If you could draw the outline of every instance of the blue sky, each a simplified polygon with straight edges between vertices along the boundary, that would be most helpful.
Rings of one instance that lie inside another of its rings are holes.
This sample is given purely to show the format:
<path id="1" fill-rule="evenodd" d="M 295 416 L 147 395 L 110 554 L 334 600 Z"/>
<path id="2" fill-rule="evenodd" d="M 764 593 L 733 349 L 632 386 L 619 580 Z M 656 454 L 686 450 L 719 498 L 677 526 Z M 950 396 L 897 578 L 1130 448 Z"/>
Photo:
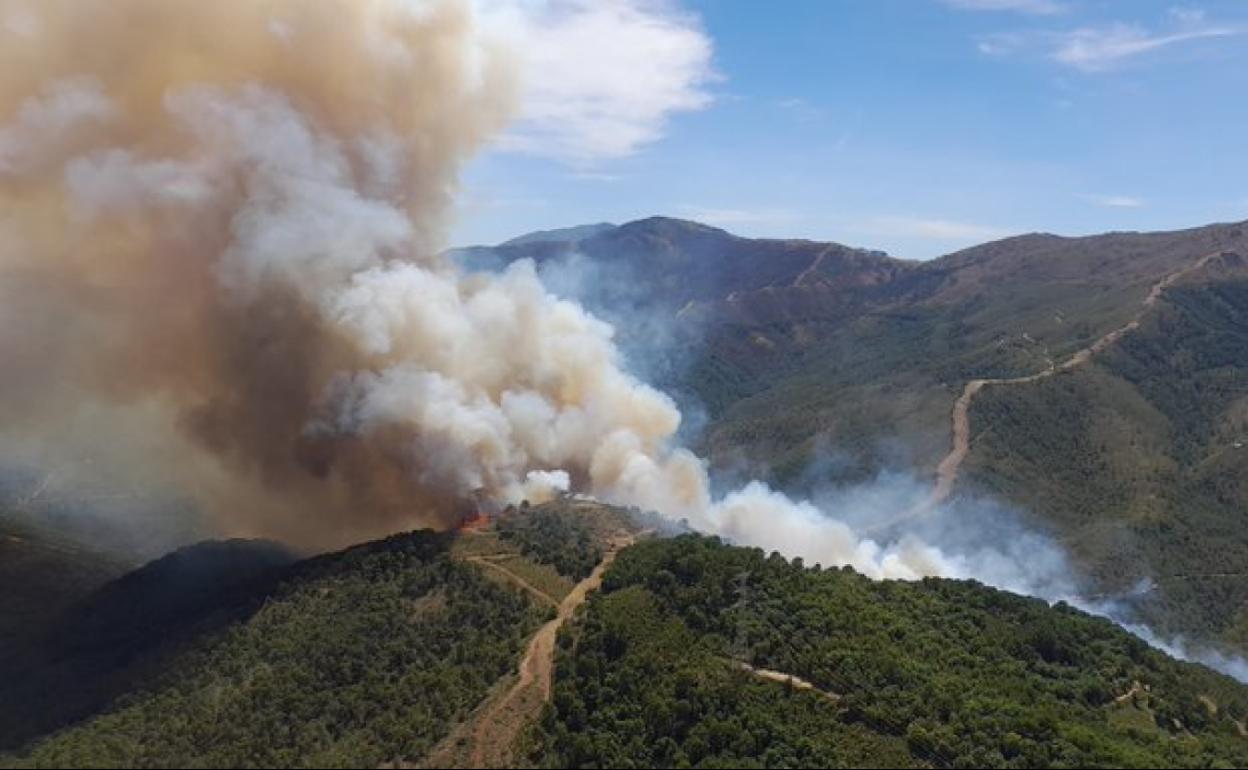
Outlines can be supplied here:
<path id="1" fill-rule="evenodd" d="M 697 52 L 659 69 L 680 72 L 682 91 L 656 80 L 659 104 L 645 114 L 641 137 L 610 145 L 582 142 L 585 152 L 534 151 L 533 143 L 502 142 L 473 161 L 465 172 L 455 244 L 492 243 L 530 230 L 600 221 L 622 222 L 656 213 L 698 219 L 745 235 L 819 238 L 886 250 L 900 257 L 928 258 L 1007 234 L 1034 231 L 1079 234 L 1111 230 L 1166 229 L 1248 218 L 1248 6 L 1243 0 L 1181 5 L 1147 0 L 814 0 L 766 3 L 753 0 L 693 0 L 661 10 L 665 20 L 692 32 L 678 44 L 709 43 L 707 62 Z M 623 65 L 586 61 L 594 46 L 584 45 L 561 64 L 608 80 Z M 595 130 L 572 121 L 576 131 Z"/>

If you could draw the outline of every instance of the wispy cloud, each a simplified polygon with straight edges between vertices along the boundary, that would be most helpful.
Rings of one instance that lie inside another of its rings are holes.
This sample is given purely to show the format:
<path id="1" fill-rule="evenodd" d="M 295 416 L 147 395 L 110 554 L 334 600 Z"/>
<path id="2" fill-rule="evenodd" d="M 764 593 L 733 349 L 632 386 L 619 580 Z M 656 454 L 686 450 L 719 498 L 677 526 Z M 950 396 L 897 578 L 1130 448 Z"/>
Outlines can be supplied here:
<path id="1" fill-rule="evenodd" d="M 608 183 L 613 183 L 622 180 L 625 176 L 618 174 L 583 170 L 567 173 L 567 178 L 577 181 L 587 182 Z"/>
<path id="2" fill-rule="evenodd" d="M 790 97 L 777 100 L 774 103 L 777 108 L 793 116 L 800 122 L 809 123 L 823 119 L 826 115 L 826 109 L 801 97 Z"/>
<path id="3" fill-rule="evenodd" d="M 860 232 L 880 236 L 899 236 L 949 242 L 984 241 L 1006 237 L 1017 232 L 1006 228 L 989 225 L 951 220 L 947 219 L 903 216 L 879 216 L 868 219 L 857 228 Z"/>
<path id="4" fill-rule="evenodd" d="M 1207 15 L 1206 11 L 1202 9 L 1190 7 L 1181 7 L 1177 6 L 1169 9 L 1168 14 L 1174 19 L 1182 24 L 1195 25 L 1201 24 L 1205 22 Z"/>
<path id="5" fill-rule="evenodd" d="M 1248 34 L 1248 25 L 1235 23 L 1212 23 L 1203 10 L 1186 7 L 1173 7 L 1165 14 L 1168 21 L 1163 27 L 1152 28 L 1136 23 L 1118 22 L 1080 27 L 1063 31 L 1032 29 L 996 32 L 978 37 L 975 42 L 978 50 L 986 56 L 1003 57 L 1021 54 L 1041 55 L 1053 61 L 1086 73 L 1102 72 L 1112 70 L 1138 57 L 1174 46 Z"/>
<path id="6" fill-rule="evenodd" d="M 995 57 L 1011 55 L 1027 47 L 1031 41 L 1028 35 L 1018 33 L 993 33 L 979 38 L 976 45 L 978 49 L 982 54 Z"/>
<path id="7" fill-rule="evenodd" d="M 1179 30 L 1167 33 L 1152 32 L 1137 24 L 1116 23 L 1099 27 L 1084 27 L 1070 31 L 1063 36 L 1051 56 L 1055 61 L 1088 72 L 1099 72 L 1111 69 L 1134 57 L 1174 45 L 1206 39 L 1230 37 L 1243 34 L 1245 29 L 1226 25 L 1212 25 L 1205 23 L 1203 15 L 1199 15 Z"/>
<path id="8" fill-rule="evenodd" d="M 940 0 L 945 5 L 959 10 L 980 11 L 1008 11 L 1032 15 L 1052 15 L 1062 13 L 1069 9 L 1066 4 L 1052 0 Z"/>
<path id="9" fill-rule="evenodd" d="M 712 65 L 712 42 L 696 18 L 671 4 L 642 0 L 479 0 L 482 23 L 513 50 L 522 87 L 521 118 L 500 142 L 501 149 L 554 158 L 581 166 L 629 155 L 662 136 L 673 113 L 702 109 L 711 103 L 710 85 L 719 78 Z"/>
<path id="10" fill-rule="evenodd" d="M 1141 199 L 1137 197 L 1126 195 L 1083 195 L 1082 198 L 1092 204 L 1103 207 L 1114 208 L 1139 208 L 1144 206 L 1145 202 Z"/>
<path id="11" fill-rule="evenodd" d="M 799 220 L 803 217 L 795 210 L 780 208 L 728 208 L 685 205 L 678 208 L 680 216 L 702 223 L 726 227 L 737 225 L 774 225 L 791 223 Z"/>

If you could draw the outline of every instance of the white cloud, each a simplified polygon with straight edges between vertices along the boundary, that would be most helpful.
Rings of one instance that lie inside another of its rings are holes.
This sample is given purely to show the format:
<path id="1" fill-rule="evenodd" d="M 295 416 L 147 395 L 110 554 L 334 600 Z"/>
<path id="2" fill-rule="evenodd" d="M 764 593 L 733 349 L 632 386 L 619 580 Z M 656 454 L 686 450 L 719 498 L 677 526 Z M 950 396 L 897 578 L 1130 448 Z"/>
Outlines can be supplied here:
<path id="1" fill-rule="evenodd" d="M 1065 12 L 1067 8 L 1065 4 L 1050 0 L 941 0 L 944 5 L 960 10 L 983 11 L 1009 11 L 1033 15 L 1052 15 Z"/>
<path id="2" fill-rule="evenodd" d="M 1171 7 L 1165 16 L 1169 21 L 1166 29 L 1152 29 L 1136 23 L 1117 22 L 1096 26 L 1087 26 L 1060 32 L 1037 29 L 987 34 L 976 38 L 976 45 L 981 54 L 993 57 L 1003 57 L 1018 54 L 1042 54 L 1059 63 L 1089 73 L 1111 70 L 1133 58 L 1168 47 L 1205 40 L 1248 34 L 1248 26 L 1241 24 L 1211 23 L 1203 10 L 1187 7 Z M 966 0 L 946 0 L 952 3 L 968 2 L 979 7 L 995 6 L 995 0 Z"/>
<path id="3" fill-rule="evenodd" d="M 712 44 L 695 17 L 662 0 L 478 0 L 483 23 L 510 46 L 517 57 L 523 93 L 522 116 L 500 142 L 502 149 L 549 157 L 584 166 L 606 159 L 623 157 L 660 138 L 672 113 L 702 109 L 712 101 L 707 87 L 717 79 L 712 66 Z"/>
<path id="4" fill-rule="evenodd" d="M 1125 195 L 1084 195 L 1083 198 L 1094 205 L 1111 208 L 1139 208 L 1145 205 L 1143 200 L 1136 197 Z"/>
<path id="5" fill-rule="evenodd" d="M 1168 34 L 1155 33 L 1135 24 L 1116 23 L 1100 27 L 1083 27 L 1064 34 L 1052 56 L 1054 60 L 1087 72 L 1096 72 L 1108 70 L 1130 58 L 1166 47 L 1197 40 L 1232 36 L 1242 34 L 1244 30 L 1229 26 L 1204 25 L 1202 15 L 1196 24 L 1188 23 L 1183 28 Z"/>
<path id="6" fill-rule="evenodd" d="M 1006 237 L 1017 232 L 1002 227 L 955 221 L 946 219 L 902 216 L 879 216 L 867 220 L 857 229 L 861 232 L 879 236 L 900 236 L 940 241 L 987 241 Z"/>
<path id="7" fill-rule="evenodd" d="M 977 47 L 982 54 L 989 56 L 1004 56 L 1012 54 L 1027 46 L 1028 40 L 1026 36 L 1016 33 L 995 33 L 978 38 Z"/>
<path id="8" fill-rule="evenodd" d="M 756 209 L 738 208 L 725 208 L 688 205 L 679 208 L 680 217 L 708 224 L 724 227 L 736 225 L 771 225 L 791 223 L 801 219 L 801 215 L 793 210 L 778 208 L 760 208 Z"/>

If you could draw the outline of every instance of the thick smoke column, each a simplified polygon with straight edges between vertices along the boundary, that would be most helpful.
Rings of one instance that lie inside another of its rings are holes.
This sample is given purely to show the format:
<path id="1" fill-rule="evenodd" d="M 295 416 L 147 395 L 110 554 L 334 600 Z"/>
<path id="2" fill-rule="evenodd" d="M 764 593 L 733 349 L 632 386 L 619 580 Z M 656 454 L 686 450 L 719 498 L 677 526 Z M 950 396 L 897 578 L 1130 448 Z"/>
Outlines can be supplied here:
<path id="1" fill-rule="evenodd" d="M 683 517 L 699 528 L 882 576 L 912 577 L 941 571 L 940 555 L 916 542 L 887 550 L 857 539 L 849 528 L 757 484 L 713 502 L 703 461 L 672 445 L 681 417 L 671 400 L 622 370 L 609 326 L 546 291 L 527 262 L 496 276 L 462 273 L 438 256 L 459 164 L 502 127 L 517 106 L 509 50 L 483 32 L 467 3 L 387 0 L 179 3 L 164 0 L 61 1 L 3 5 L 0 95 L 0 201 L 3 205 L 0 415 L 7 447 L 101 431 L 120 457 L 136 442 L 146 449 L 130 463 L 192 494 L 232 532 L 275 535 L 316 547 L 421 524 L 449 523 L 468 501 L 539 499 L 565 487 Z"/>
<path id="2" fill-rule="evenodd" d="M 339 407 L 329 400 L 341 379 L 383 373 L 398 360 L 354 336 L 352 297 L 386 276 L 423 276 L 428 284 L 457 293 L 457 282 L 435 259 L 460 162 L 503 125 L 515 101 L 507 54 L 475 34 L 471 9 L 462 4 L 371 0 L 193 3 L 158 0 L 0 2 L 0 181 L 0 418 L 6 447 L 94 440 L 113 449 L 143 447 L 129 464 L 194 495 L 232 530 L 290 536 L 312 545 L 384 531 L 444 507 L 464 491 L 425 460 L 437 438 L 399 424 L 367 434 L 318 430 L 316 418 Z M 436 301 L 433 296 L 415 296 L 410 306 Z"/>

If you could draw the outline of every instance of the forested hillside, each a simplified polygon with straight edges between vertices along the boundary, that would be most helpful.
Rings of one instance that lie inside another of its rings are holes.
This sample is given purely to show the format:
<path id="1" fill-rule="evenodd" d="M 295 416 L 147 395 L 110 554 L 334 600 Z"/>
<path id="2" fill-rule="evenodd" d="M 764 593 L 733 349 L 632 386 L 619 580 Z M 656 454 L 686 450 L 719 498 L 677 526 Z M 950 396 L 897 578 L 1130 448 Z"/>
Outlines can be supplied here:
<path id="1" fill-rule="evenodd" d="M 6 685 L 6 766 L 304 766 L 373 767 L 394 762 L 447 766 L 810 766 L 1243 766 L 1248 760 L 1248 688 L 1199 666 L 1176 662 L 1106 620 L 962 581 L 873 582 L 849 570 L 826 570 L 694 535 L 644 540 L 621 551 L 620 533 L 652 525 L 621 510 L 576 500 L 510 510 L 496 523 L 457 534 L 409 533 L 286 566 L 268 543 L 210 543 L 176 553 L 108 585 L 63 621 L 64 638 L 46 637 L 47 658 Z M 216 573 L 220 591 L 189 591 L 184 605 L 158 589 Z M 584 607 L 583 564 L 619 553 Z M 538 629 L 557 609 L 564 630 L 544 648 Z M 553 687 L 548 706 L 533 677 L 554 659 Z M 17 718 L 30 710 L 59 716 L 64 727 L 32 725 Z M 233 583 L 212 568 L 223 565 L 247 575 Z M 53 709 L 58 698 L 87 713 Z"/>
<path id="2" fill-rule="evenodd" d="M 256 606 L 252 596 L 243 597 L 246 608 L 218 608 L 217 612 L 245 612 L 245 618 L 193 638 L 177 648 L 152 652 L 158 670 L 95 718 L 42 741 L 4 764 L 19 766 L 341 766 L 376 766 L 383 761 L 421 757 L 482 699 L 493 684 L 512 669 L 523 643 L 545 614 L 516 590 L 496 584 L 475 568 L 449 558 L 449 536 L 426 533 L 401 535 L 296 565 Z"/>
<path id="3" fill-rule="evenodd" d="M 1139 327 L 1086 368 L 1020 389 L 987 389 L 970 415 L 977 435 L 968 464 L 969 484 L 1015 502 L 1053 522 L 1069 548 L 1110 586 L 1126 592 L 1140 580 L 1153 587 L 1137 599 L 1140 611 L 1155 625 L 1172 633 L 1203 633 L 1244 648 L 1248 643 L 1248 532 L 1240 521 L 1248 501 L 1248 284 L 1243 279 L 1178 286 L 1167 291 L 1167 301 Z"/>
<path id="4" fill-rule="evenodd" d="M 459 732 L 470 731 L 511 681 L 525 647 L 570 592 L 603 558 L 611 539 L 634 525 L 630 512 L 597 504 L 559 500 L 545 505 L 515 507 L 485 528 L 457 533 L 412 532 L 301 561 L 274 543 L 240 540 L 202 543 L 173 552 L 76 599 L 54 623 L 22 645 L 0 674 L 0 752 L 0 766 L 204 766 L 221 767 L 376 766 L 384 762 L 418 763 L 437 749 L 440 756 L 469 766 L 477 738 L 462 744 Z M 495 722 L 487 719 L 481 741 L 494 741 Z M 528 717 L 517 712 L 517 732 Z"/>
<path id="5" fill-rule="evenodd" d="M 555 700 L 532 739 L 531 757 L 543 766 L 698 767 L 879 766 L 1244 766 L 1248 752 L 1242 721 L 1248 714 L 1248 689 L 1206 669 L 1172 660 L 1109 622 L 1061 605 L 1055 607 L 970 583 L 930 579 L 917 583 L 873 582 L 846 570 L 824 570 L 696 536 L 640 544 L 622 554 L 583 618 L 561 638 Z"/>

